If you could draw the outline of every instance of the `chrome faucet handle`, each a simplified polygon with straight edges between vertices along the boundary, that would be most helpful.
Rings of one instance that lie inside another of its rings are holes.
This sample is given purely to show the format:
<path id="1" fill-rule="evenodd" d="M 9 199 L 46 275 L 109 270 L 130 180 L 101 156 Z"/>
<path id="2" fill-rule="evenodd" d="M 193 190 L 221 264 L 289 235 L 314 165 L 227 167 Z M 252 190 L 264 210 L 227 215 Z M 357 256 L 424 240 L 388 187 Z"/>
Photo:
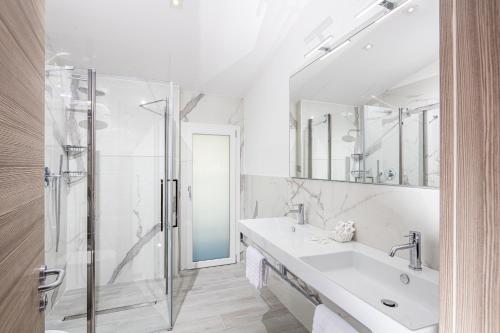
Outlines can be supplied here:
<path id="1" fill-rule="evenodd" d="M 393 246 L 389 252 L 389 256 L 393 257 L 397 251 L 409 249 L 410 253 L 409 258 L 409 268 L 413 270 L 422 270 L 421 257 L 421 233 L 417 231 L 410 231 L 408 235 L 404 236 L 409 238 L 407 244 Z"/>
<path id="2" fill-rule="evenodd" d="M 303 203 L 300 203 L 296 204 L 292 204 L 293 207 L 297 207 L 297 209 L 288 211 L 291 213 L 298 213 L 298 224 L 304 224 L 305 222 L 305 212 L 304 205 Z"/>
<path id="3" fill-rule="evenodd" d="M 403 236 L 409 238 L 409 243 L 414 243 L 412 242 L 420 241 L 421 239 L 421 233 L 417 231 L 408 231 L 410 232 L 406 235 Z"/>

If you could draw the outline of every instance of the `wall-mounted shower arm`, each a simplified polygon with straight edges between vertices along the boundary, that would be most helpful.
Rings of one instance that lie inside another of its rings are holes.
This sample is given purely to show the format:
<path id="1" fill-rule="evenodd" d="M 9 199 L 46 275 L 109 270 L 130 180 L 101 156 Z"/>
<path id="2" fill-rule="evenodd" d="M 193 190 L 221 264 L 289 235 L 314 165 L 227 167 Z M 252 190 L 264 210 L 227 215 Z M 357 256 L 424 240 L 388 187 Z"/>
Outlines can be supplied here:
<path id="1" fill-rule="evenodd" d="M 163 102 L 168 103 L 168 99 L 161 99 L 153 101 L 150 102 L 138 104 L 140 105 L 138 106 L 144 109 L 159 115 L 164 115 L 164 113 L 161 113 L 157 111 L 147 107 L 147 106 L 158 103 L 162 103 Z"/>

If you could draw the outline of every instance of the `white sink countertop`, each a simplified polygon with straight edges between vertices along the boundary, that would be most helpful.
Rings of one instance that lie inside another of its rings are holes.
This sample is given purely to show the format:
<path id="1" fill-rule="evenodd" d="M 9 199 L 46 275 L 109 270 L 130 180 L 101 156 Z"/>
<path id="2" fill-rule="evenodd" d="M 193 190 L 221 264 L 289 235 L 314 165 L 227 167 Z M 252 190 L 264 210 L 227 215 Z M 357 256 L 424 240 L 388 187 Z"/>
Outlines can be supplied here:
<path id="1" fill-rule="evenodd" d="M 298 225 L 292 218 L 280 217 L 243 220 L 239 221 L 239 230 L 259 247 L 284 265 L 292 272 L 320 293 L 335 303 L 374 332 L 388 333 L 407 332 L 438 332 L 439 299 L 438 272 L 424 266 L 421 272 L 408 269 L 408 260 L 396 257 L 392 258 L 385 252 L 367 246 L 357 242 L 338 243 L 328 238 L 329 232 L 310 225 Z M 381 303 L 381 299 L 389 299 L 398 303 L 397 307 L 389 307 Z M 400 279 L 400 274 L 406 274 L 409 278 L 409 284 L 404 284 Z"/>

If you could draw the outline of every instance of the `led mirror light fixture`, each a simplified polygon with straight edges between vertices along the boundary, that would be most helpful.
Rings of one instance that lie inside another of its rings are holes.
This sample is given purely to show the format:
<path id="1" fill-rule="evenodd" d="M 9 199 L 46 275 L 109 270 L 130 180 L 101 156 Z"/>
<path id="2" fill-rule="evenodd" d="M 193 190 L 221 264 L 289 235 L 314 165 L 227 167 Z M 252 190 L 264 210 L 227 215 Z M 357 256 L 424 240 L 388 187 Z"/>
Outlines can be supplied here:
<path id="1" fill-rule="evenodd" d="M 303 56 L 306 58 L 307 58 L 311 56 L 318 51 L 319 51 L 334 38 L 331 35 L 327 37 L 312 49 Z"/>
<path id="2" fill-rule="evenodd" d="M 324 60 L 325 59 L 329 56 L 335 52 L 339 50 L 351 42 L 350 38 L 334 48 L 330 50 L 324 55 L 320 58 L 320 60 Z"/>
<path id="3" fill-rule="evenodd" d="M 377 0 L 371 4 L 364 9 L 355 16 L 355 18 L 358 18 L 365 14 L 372 9 L 378 5 L 382 2 L 381 0 Z"/>
<path id="4" fill-rule="evenodd" d="M 375 21 L 374 24 L 380 23 L 382 21 L 388 17 L 395 13 L 401 9 L 413 0 L 406 0 L 405 2 L 399 5 L 394 9 L 389 12 L 380 18 Z"/>

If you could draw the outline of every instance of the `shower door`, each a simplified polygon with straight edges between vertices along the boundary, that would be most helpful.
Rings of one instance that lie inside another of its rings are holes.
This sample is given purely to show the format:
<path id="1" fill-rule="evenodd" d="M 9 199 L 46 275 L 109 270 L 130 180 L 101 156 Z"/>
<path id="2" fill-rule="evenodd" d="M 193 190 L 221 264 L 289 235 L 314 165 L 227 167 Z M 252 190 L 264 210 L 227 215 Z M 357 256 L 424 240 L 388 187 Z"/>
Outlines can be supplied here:
<path id="1" fill-rule="evenodd" d="M 46 129 L 45 160 L 47 167 L 45 177 L 46 214 L 45 219 L 46 261 L 49 265 L 66 270 L 65 282 L 56 290 L 49 294 L 46 312 L 46 328 L 70 332 L 148 332 L 172 329 L 172 233 L 174 169 L 174 120 L 178 110 L 174 108 L 177 90 L 171 83 L 161 83 L 99 75 L 93 70 L 84 71 L 70 67 L 49 66 L 46 71 Z"/>
<path id="2" fill-rule="evenodd" d="M 172 85 L 106 76 L 102 75 L 97 78 L 96 104 L 95 179 L 95 289 L 96 315 L 95 320 L 96 332 L 115 332 L 119 331 L 150 332 L 171 329 L 172 300 L 172 238 L 171 234 L 172 216 L 172 183 L 173 173 L 172 114 L 169 107 Z"/>

